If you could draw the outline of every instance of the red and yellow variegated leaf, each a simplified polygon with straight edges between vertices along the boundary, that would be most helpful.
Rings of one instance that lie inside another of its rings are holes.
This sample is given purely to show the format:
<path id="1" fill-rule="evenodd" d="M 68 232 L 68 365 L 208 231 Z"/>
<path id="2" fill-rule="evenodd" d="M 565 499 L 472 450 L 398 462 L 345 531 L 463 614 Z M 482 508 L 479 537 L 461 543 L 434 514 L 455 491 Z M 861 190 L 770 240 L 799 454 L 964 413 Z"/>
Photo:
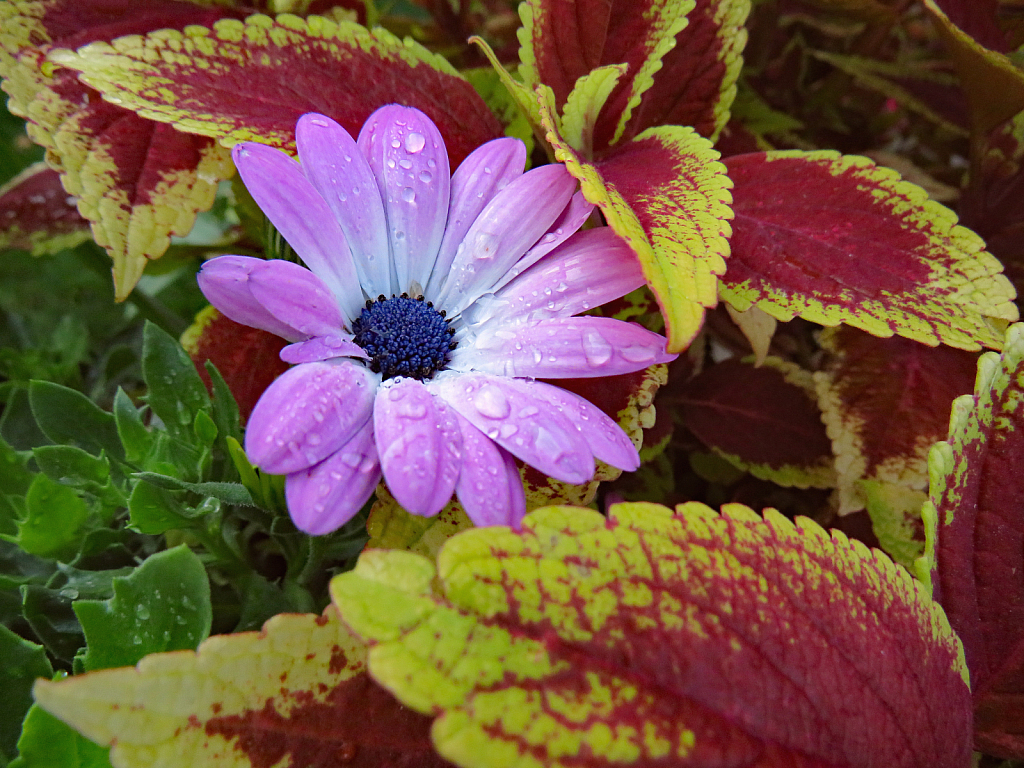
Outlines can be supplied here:
<path id="1" fill-rule="evenodd" d="M 767 358 L 767 365 L 758 367 L 731 359 L 709 367 L 678 390 L 679 413 L 688 429 L 706 445 L 735 466 L 763 479 L 785 486 L 831 488 L 836 480 L 831 447 L 813 393 L 813 384 L 810 373 L 777 358 Z"/>
<path id="2" fill-rule="evenodd" d="M 181 0 L 147 0 L 143 3 L 132 0 L 8 0 L 0 5 L 0 77 L 5 78 L 4 89 L 11 97 L 7 107 L 15 114 L 26 116 L 28 105 L 39 92 L 49 86 L 49 77 L 42 70 L 46 52 L 53 47 L 78 47 L 97 40 L 109 40 L 129 34 L 145 33 L 155 29 L 182 29 L 191 24 L 208 25 L 226 16 L 244 17 L 244 12 L 220 7 L 211 8 L 212 0 L 189 2 Z"/>
<path id="3" fill-rule="evenodd" d="M 958 398 L 953 405 L 948 441 L 935 444 L 928 461 L 932 482 L 926 517 L 933 546 L 932 579 L 935 597 L 944 606 L 952 626 L 962 639 L 971 676 L 975 710 L 975 746 L 981 751 L 1006 758 L 1024 759 L 1024 473 L 1020 470 L 1024 462 L 1024 323 L 1010 328 L 1002 356 L 989 353 L 980 358 L 975 393 Z"/>
<path id="4" fill-rule="evenodd" d="M 591 510 L 552 506 L 531 513 L 518 533 L 506 528 L 473 529 L 450 539 L 434 564 L 416 554 L 392 551 L 365 551 L 355 570 L 332 581 L 332 595 L 345 621 L 370 643 L 369 673 L 414 710 L 437 716 L 431 733 L 438 752 L 463 768 L 503 766 L 746 766 L 966 768 L 970 763 L 970 697 L 961 645 L 923 586 L 881 554 L 801 517 L 795 523 L 768 509 L 763 518 L 742 505 L 727 505 L 721 515 L 696 502 L 668 509 L 642 503 L 613 506 L 607 519 Z"/>
<path id="5" fill-rule="evenodd" d="M 238 405 L 242 419 L 247 419 L 259 398 L 270 384 L 290 367 L 278 355 L 287 342 L 271 333 L 239 324 L 222 315 L 214 307 L 208 307 L 198 314 L 193 323 L 182 336 L 181 343 L 195 363 L 198 371 L 206 384 L 210 386 L 209 375 L 205 367 L 206 360 L 212 362 L 223 377 Z"/>
<path id="6" fill-rule="evenodd" d="M 942 343 L 966 349 L 1000 345 L 1006 322 L 1017 319 L 1013 287 L 1001 273 L 1002 265 L 984 249 L 984 242 L 970 230 L 956 225 L 955 215 L 889 169 L 876 167 L 869 159 L 824 151 L 811 153 L 788 151 L 733 156 L 724 160 L 734 184 L 735 215 L 731 257 L 720 287 L 722 296 L 740 310 L 755 304 L 781 321 L 801 317 L 830 327 L 845 322 L 882 338 L 895 334 L 931 345 Z"/>
<path id="7" fill-rule="evenodd" d="M 626 75 L 615 85 L 590 126 L 594 138 L 593 147 L 598 151 L 617 141 L 643 93 L 651 87 L 655 73 L 687 24 L 687 15 L 694 7 L 694 0 L 618 0 L 599 2 L 592 0 L 570 4 L 545 0 L 530 0 L 519 5 L 523 26 L 520 31 L 521 73 L 529 89 L 543 83 L 552 89 L 558 110 L 566 105 L 579 79 L 602 66 L 623 64 L 627 66 Z M 573 144 L 573 148 L 590 157 L 589 147 Z"/>
<path id="8" fill-rule="evenodd" d="M 30 251 L 34 255 L 52 253 L 71 247 L 89 239 L 89 225 L 79 214 L 73 198 L 69 198 L 61 186 L 58 174 L 43 163 L 36 163 L 0 187 L 0 249 L 18 248 Z"/>
<path id="9" fill-rule="evenodd" d="M 952 23 L 986 48 L 1006 54 L 1010 49 L 1006 37 L 999 25 L 999 0 L 936 0 L 935 5 L 943 11 Z"/>
<path id="10" fill-rule="evenodd" d="M 616 420 L 638 448 L 643 447 L 644 431 L 653 427 L 656 420 L 654 398 L 660 387 L 667 382 L 668 370 L 666 365 L 656 365 L 644 370 L 624 375 L 586 379 L 563 379 L 547 382 L 566 389 L 588 400 Z M 377 500 L 372 509 L 367 524 L 370 539 L 366 548 L 402 549 L 433 558 L 448 539 L 459 532 L 474 526 L 455 498 L 438 515 L 426 518 L 408 513 L 392 497 L 383 482 L 377 490 Z M 571 485 L 549 477 L 531 467 L 520 464 L 520 471 L 525 489 L 527 510 L 554 504 L 585 506 L 594 502 L 600 482 L 614 481 L 622 474 L 620 470 L 598 461 L 594 479 L 582 485 Z"/>
<path id="11" fill-rule="evenodd" d="M 665 124 L 687 125 L 714 142 L 728 121 L 732 103 L 736 96 L 737 82 L 742 65 L 742 54 L 747 38 L 745 23 L 751 7 L 750 0 L 697 0 L 696 8 L 688 14 L 689 25 L 676 35 L 675 46 L 661 60 L 661 68 L 654 73 L 652 87 L 642 94 L 639 105 L 634 108 L 624 136 L 631 137 L 650 127 Z"/>
<path id="12" fill-rule="evenodd" d="M 1024 73 L 1006 55 L 990 49 L 954 24 L 934 0 L 922 0 L 935 21 L 940 35 L 958 71 L 963 89 L 971 108 L 972 123 L 976 131 L 986 133 L 1024 109 Z"/>
<path id="13" fill-rule="evenodd" d="M 280 615 L 270 620 L 262 631 L 216 636 L 203 642 L 197 651 L 151 654 L 137 666 L 100 671 L 55 682 L 39 680 L 34 688 L 37 703 L 101 745 L 112 745 L 110 759 L 114 768 L 268 768 L 275 765 L 446 766 L 431 748 L 428 733 L 429 719 L 406 710 L 369 679 L 365 671 L 366 647 L 339 621 L 333 608 L 322 615 Z"/>
<path id="14" fill-rule="evenodd" d="M 611 228 L 628 242 L 640 260 L 644 273 L 665 317 L 669 351 L 677 352 L 686 347 L 700 329 L 705 306 L 715 306 L 717 277 L 724 272 L 730 232 L 730 182 L 710 143 L 687 127 L 667 126 L 650 129 L 631 141 L 616 147 L 615 151 L 596 164 L 585 160 L 557 133 L 549 99 L 541 99 L 541 111 L 549 143 L 554 147 L 556 156 L 580 182 L 585 199 L 599 207 Z"/>
<path id="15" fill-rule="evenodd" d="M 243 140 L 253 140 L 293 150 L 295 121 L 305 112 L 318 111 L 333 117 L 355 135 L 373 110 L 394 101 L 421 109 L 439 126 L 454 167 L 476 146 L 503 133 L 501 125 L 474 90 L 445 59 L 410 41 L 404 43 L 383 29 L 368 30 L 352 22 L 334 22 L 316 15 L 305 19 L 285 14 L 274 19 L 261 15 L 219 21 L 210 28 L 192 25 L 183 31 L 163 30 L 144 36 L 125 36 L 109 43 L 97 42 L 76 51 L 51 52 L 50 59 L 81 72 L 81 79 L 107 97 L 149 119 L 172 124 L 188 132 L 218 138 L 226 147 Z"/>
<path id="16" fill-rule="evenodd" d="M 924 536 L 920 512 L 928 485 L 927 456 L 932 445 L 947 434 L 950 406 L 955 398 L 973 389 L 977 355 L 946 346 L 932 348 L 902 338 L 879 339 L 847 326 L 823 332 L 820 343 L 832 354 L 824 370 L 815 375 L 819 403 L 836 458 L 840 515 L 868 509 L 879 542 L 898 561 L 908 566 L 922 551 Z"/>

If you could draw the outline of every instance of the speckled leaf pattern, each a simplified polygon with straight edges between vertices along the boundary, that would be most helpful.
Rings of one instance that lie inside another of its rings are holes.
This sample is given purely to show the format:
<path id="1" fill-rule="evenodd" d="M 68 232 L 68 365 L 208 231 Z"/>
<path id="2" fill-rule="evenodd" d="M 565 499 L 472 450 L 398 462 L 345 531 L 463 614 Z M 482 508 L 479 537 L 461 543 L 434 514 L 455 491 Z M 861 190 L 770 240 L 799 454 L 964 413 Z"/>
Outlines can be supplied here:
<path id="1" fill-rule="evenodd" d="M 706 445 L 735 466 L 757 477 L 788 487 L 833 488 L 836 481 L 831 447 L 814 396 L 811 374 L 792 363 L 776 358 L 768 358 L 765 365 L 756 368 L 749 362 L 732 359 L 710 366 L 678 389 L 678 413 L 686 427 Z"/>
<path id="2" fill-rule="evenodd" d="M 198 213 L 212 206 L 218 182 L 235 172 L 227 151 L 208 138 L 186 135 L 144 119 L 123 108 L 102 101 L 98 93 L 79 82 L 74 72 L 58 68 L 51 76 L 42 74 L 54 69 L 45 58 L 56 46 L 81 44 L 131 32 L 143 32 L 156 27 L 182 27 L 223 17 L 230 11 L 204 8 L 192 3 L 163 0 L 142 6 L 122 2 L 70 4 L 64 0 L 37 2 L 13 2 L 0 7 L 0 74 L 5 78 L 4 89 L 11 94 L 11 109 L 27 118 L 29 135 L 47 149 L 47 161 L 60 172 L 65 191 L 77 198 L 79 214 L 92 223 L 92 236 L 112 257 L 116 298 L 124 299 L 137 282 L 148 260 L 160 257 L 168 248 L 171 236 L 188 234 Z"/>
<path id="3" fill-rule="evenodd" d="M 528 514 L 520 533 L 504 528 L 474 529 L 450 539 L 434 563 L 410 552 L 364 552 L 354 571 L 335 578 L 331 592 L 344 620 L 371 643 L 369 673 L 414 710 L 436 716 L 431 733 L 439 753 L 463 768 L 516 766 L 707 765 L 790 766 L 905 766 L 966 768 L 970 763 L 970 699 L 961 645 L 923 586 L 881 554 L 800 517 L 795 523 L 768 509 L 763 517 L 740 505 L 727 505 L 720 514 L 698 503 L 668 508 L 640 503 L 613 506 L 607 518 L 591 510 L 552 506 Z"/>
<path id="4" fill-rule="evenodd" d="M 971 109 L 971 120 L 974 128 L 981 133 L 986 133 L 1024 109 L 1024 73 L 1004 54 L 990 49 L 954 24 L 935 0 L 923 0 L 923 5 L 928 9 L 960 77 L 963 90 Z"/>
<path id="5" fill-rule="evenodd" d="M 424 517 L 410 514 L 397 503 L 382 482 L 377 488 L 377 499 L 366 522 L 370 538 L 366 548 L 402 549 L 433 558 L 450 536 L 474 526 L 459 503 L 455 498 L 436 516 Z M 657 392 L 667 381 L 668 370 L 666 365 L 658 365 L 630 374 L 590 379 L 560 379 L 552 383 L 585 398 L 615 419 L 638 448 L 643 447 L 644 431 L 655 426 L 656 414 L 653 402 Z M 553 479 L 530 467 L 519 464 L 525 490 L 527 510 L 555 504 L 586 506 L 594 501 L 600 483 L 617 479 L 622 471 L 598 460 L 594 479 L 582 485 L 573 485 Z"/>
<path id="6" fill-rule="evenodd" d="M 924 541 L 920 511 L 928 485 L 927 456 L 932 445 L 947 434 L 950 406 L 955 398 L 973 390 L 977 355 L 946 346 L 932 348 L 903 338 L 880 339 L 847 326 L 826 330 L 819 339 L 830 355 L 824 369 L 815 374 L 818 399 L 836 458 L 840 515 L 867 508 L 882 546 L 901 563 L 908 564 L 919 554 Z"/>
<path id="7" fill-rule="evenodd" d="M 37 703 L 101 745 L 113 745 L 109 757 L 114 768 L 267 768 L 278 765 L 422 766 L 445 766 L 432 750 L 428 736 L 429 720 L 406 710 L 366 677 L 366 648 L 340 621 L 332 608 L 322 616 L 282 614 L 271 619 L 260 633 L 250 632 L 211 637 L 197 651 L 151 654 L 136 667 L 125 667 L 73 677 L 60 682 L 38 681 L 35 690 Z"/>
<path id="8" fill-rule="evenodd" d="M 54 253 L 89 239 L 89 223 L 79 215 L 74 199 L 69 197 L 61 186 L 58 174 L 43 163 L 36 163 L 0 187 L 0 249 L 17 248 L 29 251 L 34 255 Z"/>
<path id="9" fill-rule="evenodd" d="M 1016 320 L 1015 293 L 996 258 L 985 251 L 982 239 L 957 223 L 955 215 L 889 169 L 877 167 L 869 159 L 824 151 L 817 152 L 781 151 L 733 156 L 725 161 L 734 186 L 733 252 L 721 285 L 721 295 L 740 311 L 754 304 L 781 321 L 801 317 L 830 327 L 844 322 L 879 337 L 898 335 L 931 345 L 942 343 L 965 349 L 999 346 L 1008 321 Z"/>
<path id="10" fill-rule="evenodd" d="M 198 26 L 119 38 L 109 43 L 99 42 L 78 50 L 51 54 L 51 58 L 82 73 L 82 80 L 111 99 L 144 117 L 174 125 L 187 132 L 214 137 L 227 147 L 248 139 L 294 151 L 294 124 L 303 113 L 317 111 L 334 118 L 354 136 L 375 108 L 394 101 L 421 109 L 436 123 L 446 143 L 453 169 L 476 146 L 502 134 L 500 124 L 471 86 L 446 60 L 411 41 L 403 42 L 381 28 L 370 31 L 355 23 L 335 22 L 315 15 L 304 20 L 286 13 L 275 18 L 257 14 L 243 20 L 223 19 L 210 28 Z"/>
<path id="11" fill-rule="evenodd" d="M 954 629 L 962 639 L 970 671 L 975 709 L 975 748 L 1003 758 L 1024 759 L 1024 475 L 1021 471 L 1021 458 L 1024 454 L 1024 323 L 1010 328 L 1002 355 L 987 353 L 980 359 L 974 394 L 958 398 L 953 404 L 948 441 L 935 444 L 928 459 L 931 478 L 930 501 L 925 507 L 926 531 L 929 535 L 929 564 L 936 599 L 943 605 Z"/>
<path id="12" fill-rule="evenodd" d="M 730 182 L 711 144 L 690 129 L 677 126 L 653 128 L 622 147 L 602 162 L 589 163 L 555 132 L 555 120 L 549 98 L 540 104 L 547 135 L 557 157 L 580 182 L 585 199 L 600 208 L 610 226 L 634 249 L 665 317 L 669 352 L 678 352 L 686 347 L 700 329 L 705 307 L 715 305 L 717 277 L 725 271 L 725 257 L 729 254 Z"/>

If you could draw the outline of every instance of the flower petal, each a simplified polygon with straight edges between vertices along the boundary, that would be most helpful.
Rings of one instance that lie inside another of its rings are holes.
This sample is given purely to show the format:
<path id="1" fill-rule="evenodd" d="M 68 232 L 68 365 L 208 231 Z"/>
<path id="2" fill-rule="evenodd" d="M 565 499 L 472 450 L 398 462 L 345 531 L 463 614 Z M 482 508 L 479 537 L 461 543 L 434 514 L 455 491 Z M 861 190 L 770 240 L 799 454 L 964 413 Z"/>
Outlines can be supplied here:
<path id="1" fill-rule="evenodd" d="M 462 440 L 455 414 L 440 400 L 434 397 L 420 381 L 412 378 L 399 378 L 379 389 L 374 405 L 374 430 L 384 478 L 395 499 L 410 513 L 425 516 L 435 515 L 448 503 L 455 489 L 462 465 Z"/>
<path id="2" fill-rule="evenodd" d="M 356 432 L 370 417 L 377 380 L 376 376 L 360 365 L 341 361 L 308 363 L 291 368 L 271 384 L 257 403 L 247 425 L 245 440 L 246 453 L 253 464 L 272 474 L 287 474 L 306 469 L 322 461 L 350 440 Z"/>
<path id="3" fill-rule="evenodd" d="M 456 487 L 456 494 L 467 514 L 476 526 L 507 525 L 518 528 L 526 510 L 525 492 L 519 470 L 512 456 L 487 437 L 459 414 L 458 420 L 463 442 L 463 466 Z"/>
<path id="4" fill-rule="evenodd" d="M 484 374 L 469 373 L 463 374 L 454 373 L 447 376 L 439 376 L 427 383 L 429 389 L 447 402 L 460 414 L 492 440 L 513 455 L 555 479 L 579 485 L 592 478 L 595 469 L 593 456 L 583 436 L 554 403 L 534 397 L 517 386 L 513 380 Z"/>
<path id="5" fill-rule="evenodd" d="M 531 170 L 510 183 L 491 200 L 470 227 L 452 263 L 451 274 L 437 302 L 454 314 L 493 286 L 545 233 L 564 211 L 576 188 L 576 180 L 559 164 L 550 164 Z"/>
<path id="6" fill-rule="evenodd" d="M 640 458 L 637 450 L 630 438 L 618 424 L 602 410 L 585 399 L 560 387 L 543 382 L 522 380 L 515 383 L 538 397 L 554 404 L 584 436 L 594 456 L 610 465 L 626 471 L 634 471 L 640 466 Z"/>
<path id="7" fill-rule="evenodd" d="M 318 337 L 286 346 L 281 351 L 279 356 L 283 361 L 293 365 L 323 361 L 343 357 L 351 357 L 363 359 L 369 358 L 363 349 L 353 342 L 348 334 L 337 334 L 332 336 Z"/>
<path id="8" fill-rule="evenodd" d="M 283 320 L 307 336 L 325 336 L 337 334 L 342 328 L 344 320 L 335 297 L 327 286 L 312 272 L 299 264 L 278 259 L 263 262 L 253 269 L 249 277 L 249 285 L 252 295 L 274 316 Z"/>
<path id="9" fill-rule="evenodd" d="M 607 226 L 578 233 L 495 293 L 486 295 L 462 312 L 463 321 L 472 326 L 491 324 L 520 324 L 547 318 L 572 316 L 620 297 L 642 286 L 646 282 L 638 260 L 630 247 Z"/>
<path id="10" fill-rule="evenodd" d="M 385 207 L 389 239 L 397 284 L 391 292 L 398 293 L 409 290 L 413 281 L 422 286 L 426 285 L 443 237 L 449 204 L 450 178 L 448 158 L 442 137 L 433 122 L 419 110 L 397 105 L 388 105 L 375 111 L 363 126 L 357 141 L 375 176 Z"/>
<path id="11" fill-rule="evenodd" d="M 342 126 L 324 115 L 308 114 L 299 119 L 296 129 L 296 144 L 304 173 L 329 205 L 347 241 L 362 285 L 369 296 L 392 293 L 390 255 L 384 207 L 374 174 L 356 143 Z"/>
<path id="12" fill-rule="evenodd" d="M 492 198 L 512 181 L 523 175 L 526 158 L 526 148 L 521 140 L 501 137 L 479 147 L 468 156 L 454 173 L 451 180 L 451 196 L 445 232 L 425 294 L 430 298 L 439 296 L 450 270 L 458 248 L 472 224 Z"/>
<path id="13" fill-rule="evenodd" d="M 204 263 L 197 277 L 198 284 L 205 297 L 221 314 L 238 323 L 267 331 L 290 341 L 296 341 L 305 338 L 305 334 L 276 317 L 257 301 L 252 294 L 249 279 L 252 272 L 266 262 L 262 259 L 243 256 L 227 255 L 214 258 Z"/>
<path id="14" fill-rule="evenodd" d="M 345 316 L 349 320 L 357 316 L 363 299 L 353 261 L 340 227 L 327 203 L 301 171 L 300 166 L 283 152 L 264 145 L 247 142 L 235 145 L 232 155 L 244 183 L 258 205 L 301 259 L 334 293 Z"/>
<path id="15" fill-rule="evenodd" d="M 322 535 L 333 532 L 351 519 L 368 500 L 382 475 L 373 436 L 372 421 L 368 420 L 353 438 L 322 462 L 308 469 L 287 475 L 285 486 L 286 499 L 290 516 L 299 529 L 311 535 Z"/>
<path id="16" fill-rule="evenodd" d="M 494 288 L 499 289 L 563 243 L 580 229 L 590 216 L 595 206 L 586 201 L 582 192 L 576 192 L 565 210 L 536 244 L 529 249 L 518 262 L 510 268 L 502 278 L 496 282 Z"/>
<path id="17" fill-rule="evenodd" d="M 460 369 L 471 369 L 509 377 L 550 378 L 583 378 L 615 375 L 637 371 L 652 365 L 673 360 L 677 355 L 664 352 L 667 339 L 638 325 L 604 317 L 577 317 L 544 319 L 522 325 L 487 326 L 468 346 L 461 347 L 452 357 L 451 365 Z"/>

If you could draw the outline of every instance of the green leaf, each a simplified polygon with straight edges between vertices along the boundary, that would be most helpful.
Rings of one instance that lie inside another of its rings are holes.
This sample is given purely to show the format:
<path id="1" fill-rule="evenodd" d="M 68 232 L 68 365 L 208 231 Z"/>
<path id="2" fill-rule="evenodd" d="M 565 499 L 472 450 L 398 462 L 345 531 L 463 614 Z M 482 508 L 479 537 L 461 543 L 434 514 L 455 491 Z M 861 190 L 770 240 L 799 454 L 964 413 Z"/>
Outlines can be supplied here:
<path id="1" fill-rule="evenodd" d="M 3 660 L 0 670 L 0 688 L 3 692 L 0 702 L 0 759 L 13 757 L 22 722 L 32 703 L 31 690 L 36 677 L 51 678 L 53 671 L 43 647 L 22 638 L 4 626 L 0 624 L 0 656 Z"/>
<path id="2" fill-rule="evenodd" d="M 225 503 L 234 505 L 251 506 L 255 504 L 249 490 L 243 485 L 239 483 L 219 482 L 191 483 L 170 476 L 149 472 L 145 472 L 132 475 L 136 478 L 166 490 L 184 490 L 215 498 Z"/>
<path id="3" fill-rule="evenodd" d="M 197 556 L 183 545 L 151 556 L 128 577 L 113 579 L 114 597 L 105 601 L 79 600 L 73 606 L 85 633 L 88 648 L 82 659 L 86 671 L 133 665 L 150 653 L 174 650 L 192 650 L 209 634 L 212 618 L 209 582 L 204 568 Z"/>
<path id="4" fill-rule="evenodd" d="M 173 495 L 167 491 L 145 482 L 139 482 L 132 491 L 128 504 L 131 526 L 140 532 L 146 534 L 161 534 L 169 530 L 189 528 L 194 525 L 193 519 L 188 513 L 188 508 L 177 501 Z"/>
<path id="5" fill-rule="evenodd" d="M 154 414 L 162 420 L 169 432 L 189 442 L 193 426 L 200 410 L 209 410 L 210 402 L 206 389 L 191 359 L 176 340 L 153 323 L 147 322 L 144 329 L 142 363 L 143 375 L 149 390 L 147 401 Z"/>
<path id="6" fill-rule="evenodd" d="M 79 734 L 59 720 L 33 704 L 25 720 L 22 735 L 17 744 L 21 756 L 11 764 L 10 768 L 111 768 L 108 757 L 109 749 L 97 745 Z"/>
<path id="7" fill-rule="evenodd" d="M 114 408 L 113 413 L 118 434 L 124 448 L 126 460 L 133 463 L 141 463 L 148 453 L 152 445 L 152 437 L 142 420 L 139 411 L 132 402 L 130 398 L 119 386 L 114 399 Z"/>
<path id="8" fill-rule="evenodd" d="M 83 528 L 89 516 L 88 507 L 73 489 L 56 483 L 45 475 L 40 474 L 35 477 L 28 490 L 25 500 L 26 517 L 17 523 L 18 529 L 16 540 L 20 547 L 30 554 L 61 559 L 69 559 L 74 555 L 84 535 Z"/>
<path id="9" fill-rule="evenodd" d="M 110 461 L 103 455 L 95 456 L 75 446 L 55 445 L 53 446 L 43 446 L 33 449 L 33 456 L 42 472 L 52 479 L 64 485 L 79 486 L 90 484 L 105 485 L 110 479 Z"/>
<path id="10" fill-rule="evenodd" d="M 105 450 L 107 454 L 116 458 L 122 458 L 124 454 L 113 416 L 103 410 L 82 393 L 61 385 L 45 381 L 34 381 L 29 384 L 29 401 L 32 412 L 41 431 L 54 443 L 72 445 L 96 455 Z"/>
<path id="11" fill-rule="evenodd" d="M 22 614 L 33 631 L 50 653 L 58 659 L 69 664 L 84 643 L 84 638 L 81 626 L 72 608 L 72 599 L 57 591 L 33 584 L 21 586 L 22 598 Z"/>
<path id="12" fill-rule="evenodd" d="M 242 432 L 238 405 L 228 385 L 221 374 L 212 361 L 208 360 L 204 364 L 211 381 L 212 391 L 213 420 L 217 428 L 219 438 L 224 442 L 229 437 L 242 441 Z"/>

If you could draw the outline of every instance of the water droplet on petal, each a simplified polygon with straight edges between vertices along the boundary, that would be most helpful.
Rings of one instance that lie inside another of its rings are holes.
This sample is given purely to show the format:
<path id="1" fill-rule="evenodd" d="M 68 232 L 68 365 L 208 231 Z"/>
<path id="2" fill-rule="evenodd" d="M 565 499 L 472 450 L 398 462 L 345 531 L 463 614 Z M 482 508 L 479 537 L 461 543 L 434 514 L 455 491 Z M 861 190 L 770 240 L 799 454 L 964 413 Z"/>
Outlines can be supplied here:
<path id="1" fill-rule="evenodd" d="M 400 416 L 411 419 L 422 419 L 426 414 L 426 407 L 422 402 L 414 401 L 407 401 L 398 407 L 397 411 Z"/>
<path id="2" fill-rule="evenodd" d="M 407 187 L 402 190 L 401 195 L 402 200 L 407 203 L 413 203 L 416 197 L 415 192 L 412 188 Z"/>
<path id="3" fill-rule="evenodd" d="M 633 345 L 619 350 L 619 354 L 626 360 L 632 363 L 643 363 L 653 360 L 656 356 L 656 350 L 650 347 L 638 345 Z"/>
<path id="4" fill-rule="evenodd" d="M 423 183 L 428 183 L 433 179 L 432 174 L 428 171 L 425 170 L 420 172 L 418 176 L 419 180 Z"/>
<path id="5" fill-rule="evenodd" d="M 405 148 L 407 152 L 414 154 L 419 153 L 425 147 L 425 137 L 421 134 L 417 132 L 410 132 L 405 138 Z"/>
<path id="6" fill-rule="evenodd" d="M 361 463 L 363 458 L 360 454 L 354 453 L 343 453 L 340 457 L 340 461 L 350 468 L 357 469 Z"/>
<path id="7" fill-rule="evenodd" d="M 408 170 L 412 168 L 412 161 L 406 158 L 402 158 L 404 159 L 399 160 L 399 166 L 404 169 Z"/>
<path id="8" fill-rule="evenodd" d="M 611 359 L 613 352 L 613 348 L 600 334 L 595 331 L 589 331 L 585 336 L 583 340 L 583 347 L 585 358 L 590 365 L 595 367 L 603 365 Z"/>
<path id="9" fill-rule="evenodd" d="M 401 142 L 396 138 L 391 140 L 391 147 L 396 149 L 400 147 L 401 146 Z"/>
<path id="10" fill-rule="evenodd" d="M 493 384 L 484 384 L 473 396 L 473 403 L 481 415 L 494 419 L 504 419 L 509 415 L 511 408 L 505 393 L 497 386 Z"/>

